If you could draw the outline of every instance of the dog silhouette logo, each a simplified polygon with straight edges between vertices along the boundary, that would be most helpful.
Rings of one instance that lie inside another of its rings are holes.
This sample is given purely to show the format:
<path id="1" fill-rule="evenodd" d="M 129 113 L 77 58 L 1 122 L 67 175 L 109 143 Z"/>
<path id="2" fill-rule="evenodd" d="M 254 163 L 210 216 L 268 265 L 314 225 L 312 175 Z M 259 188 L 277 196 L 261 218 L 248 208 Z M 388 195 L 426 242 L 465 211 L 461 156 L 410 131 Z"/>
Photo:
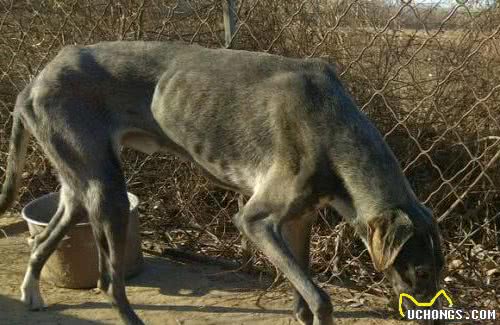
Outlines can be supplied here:
<path id="1" fill-rule="evenodd" d="M 403 298 L 404 297 L 409 299 L 418 307 L 429 307 L 433 306 L 438 297 L 442 295 L 448 301 L 449 307 L 453 307 L 453 303 L 451 299 L 446 293 L 443 289 L 436 293 L 436 295 L 428 302 L 421 302 L 417 301 L 414 297 L 409 294 L 405 293 L 401 293 L 399 299 L 399 311 L 401 315 L 401 316 L 405 317 L 402 306 Z"/>

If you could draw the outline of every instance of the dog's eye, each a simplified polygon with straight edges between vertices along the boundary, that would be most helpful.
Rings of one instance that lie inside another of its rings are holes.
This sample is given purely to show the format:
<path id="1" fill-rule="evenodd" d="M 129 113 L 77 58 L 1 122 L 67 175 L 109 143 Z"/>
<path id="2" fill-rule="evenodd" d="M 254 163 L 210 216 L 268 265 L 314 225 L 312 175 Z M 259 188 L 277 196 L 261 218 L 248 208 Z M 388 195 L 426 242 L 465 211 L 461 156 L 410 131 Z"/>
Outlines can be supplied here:
<path id="1" fill-rule="evenodd" d="M 422 268 L 416 268 L 415 270 L 415 274 L 417 278 L 422 279 L 426 279 L 430 277 L 430 274 L 429 270 Z"/>

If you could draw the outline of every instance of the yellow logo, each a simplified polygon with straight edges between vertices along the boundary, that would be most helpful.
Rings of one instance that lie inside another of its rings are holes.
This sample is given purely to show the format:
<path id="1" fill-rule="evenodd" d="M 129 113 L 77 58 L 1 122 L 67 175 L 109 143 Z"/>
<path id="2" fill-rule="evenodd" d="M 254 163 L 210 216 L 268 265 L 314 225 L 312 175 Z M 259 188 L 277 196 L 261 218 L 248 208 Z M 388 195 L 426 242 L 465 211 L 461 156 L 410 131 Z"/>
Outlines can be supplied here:
<path id="1" fill-rule="evenodd" d="M 443 295 L 449 303 L 449 307 L 453 307 L 453 303 L 451 299 L 446 293 L 443 288 L 428 302 L 419 302 L 412 296 L 406 293 L 401 293 L 399 299 L 399 311 L 401 315 L 401 316 L 405 317 L 402 306 L 403 298 L 404 297 L 405 297 L 411 300 L 416 306 L 421 307 L 431 307 L 435 302 L 440 295 Z"/>

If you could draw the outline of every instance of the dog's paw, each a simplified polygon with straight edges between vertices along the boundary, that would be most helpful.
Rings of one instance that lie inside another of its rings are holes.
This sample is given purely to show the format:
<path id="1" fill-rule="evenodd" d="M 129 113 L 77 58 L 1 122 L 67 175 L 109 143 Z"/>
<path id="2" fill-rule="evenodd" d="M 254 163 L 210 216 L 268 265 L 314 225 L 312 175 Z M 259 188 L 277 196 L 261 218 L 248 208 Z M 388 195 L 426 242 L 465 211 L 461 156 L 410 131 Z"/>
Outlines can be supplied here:
<path id="1" fill-rule="evenodd" d="M 294 317 L 297 322 L 301 325 L 312 325 L 313 323 L 312 321 L 299 318 L 299 317 L 296 316 Z"/>
<path id="2" fill-rule="evenodd" d="M 29 310 L 43 310 L 47 308 L 47 306 L 44 302 L 42 297 L 39 291 L 31 290 L 25 290 L 21 289 L 21 301 L 26 305 Z"/>
<path id="3" fill-rule="evenodd" d="M 294 315 L 297 322 L 302 325 L 313 325 L 313 316 L 309 309 L 305 310 L 304 312 L 304 310 L 296 311 Z"/>
<path id="4" fill-rule="evenodd" d="M 38 280 L 34 279 L 25 279 L 21 288 L 21 301 L 26 305 L 29 310 L 43 310 L 47 308 L 47 305 L 45 304 L 40 292 Z"/>
<path id="5" fill-rule="evenodd" d="M 320 319 L 315 317 L 314 320 L 313 325 L 335 325 L 335 323 L 333 317 L 329 317 L 325 319 Z"/>

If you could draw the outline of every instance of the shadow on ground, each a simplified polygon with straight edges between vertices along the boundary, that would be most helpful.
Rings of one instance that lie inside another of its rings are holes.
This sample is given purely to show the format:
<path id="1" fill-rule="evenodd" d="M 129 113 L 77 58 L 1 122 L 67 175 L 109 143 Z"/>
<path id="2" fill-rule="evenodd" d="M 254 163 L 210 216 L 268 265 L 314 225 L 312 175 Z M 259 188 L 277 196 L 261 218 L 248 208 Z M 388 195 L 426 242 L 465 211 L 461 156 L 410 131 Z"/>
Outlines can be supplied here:
<path id="1" fill-rule="evenodd" d="M 18 300 L 13 299 L 0 295 L 0 324 L 25 324 L 29 323 L 48 324 L 72 324 L 76 325 L 91 324 L 100 324 L 99 322 L 81 319 L 73 316 L 65 315 L 58 313 L 58 311 L 54 309 L 42 311 L 28 311 L 24 305 Z"/>
<path id="2" fill-rule="evenodd" d="M 229 324 L 291 325 L 296 324 L 291 315 L 290 309 L 292 305 L 291 291 L 262 291 L 269 285 L 268 281 L 259 282 L 254 276 L 238 272 L 231 272 L 218 266 L 187 262 L 182 262 L 158 256 L 146 256 L 144 271 L 137 276 L 127 281 L 127 292 L 132 305 L 142 319 L 148 324 L 222 325 Z M 118 324 L 119 319 L 104 296 L 93 290 L 74 290 L 58 288 L 49 283 L 42 283 L 42 294 L 49 307 L 46 311 L 30 312 L 18 301 L 19 291 L 28 258 L 29 251 L 26 241 L 27 233 L 22 231 L 22 226 L 0 227 L 8 232 L 9 238 L 0 238 L 0 324 Z M 353 296 L 345 288 L 329 287 L 328 289 L 335 307 L 335 315 L 338 324 L 400 324 L 395 320 L 383 321 L 390 316 L 378 297 L 368 297 L 362 307 L 350 308 L 348 300 Z"/>
<path id="3" fill-rule="evenodd" d="M 204 265 L 190 264 L 155 256 L 146 256 L 144 269 L 139 275 L 127 281 L 128 287 L 143 288 L 150 290 L 157 290 L 160 294 L 171 297 L 202 297 L 223 292 L 223 297 L 229 293 L 247 295 L 252 293 L 254 298 L 261 294 L 268 283 L 260 283 L 253 277 L 243 273 L 231 272 L 212 266 L 208 268 Z M 232 313 L 251 313 L 285 315 L 291 315 L 291 305 L 280 308 L 260 308 L 256 305 L 252 307 L 234 307 L 209 305 L 201 307 L 197 305 L 141 304 L 133 304 L 134 309 L 147 311 L 147 310 L 184 312 L 193 313 L 213 313 L 217 314 Z M 335 318 L 347 319 L 352 318 L 361 319 L 365 318 L 374 319 L 387 319 L 389 316 L 385 310 L 378 309 L 367 311 L 334 311 Z M 52 307 L 56 310 L 63 310 L 69 308 L 92 309 L 109 308 L 109 303 L 95 303 L 90 302 L 77 305 L 56 304 Z"/>

